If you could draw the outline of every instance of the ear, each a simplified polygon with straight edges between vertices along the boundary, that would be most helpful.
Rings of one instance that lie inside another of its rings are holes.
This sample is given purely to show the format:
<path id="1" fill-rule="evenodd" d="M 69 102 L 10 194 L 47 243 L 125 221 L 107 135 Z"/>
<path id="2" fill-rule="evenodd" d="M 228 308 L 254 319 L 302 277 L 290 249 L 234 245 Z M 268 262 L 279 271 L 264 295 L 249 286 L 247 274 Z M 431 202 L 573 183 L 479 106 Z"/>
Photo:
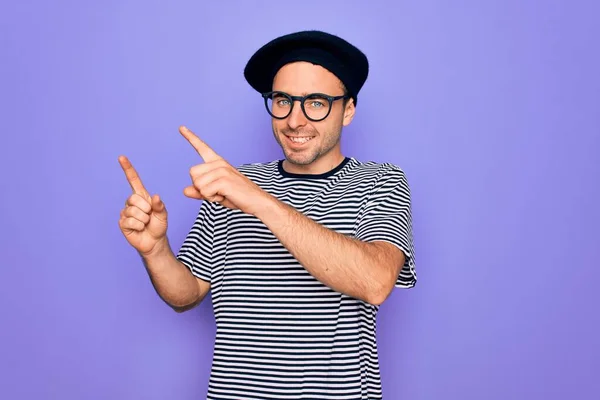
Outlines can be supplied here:
<path id="1" fill-rule="evenodd" d="M 355 113 L 355 108 L 354 101 L 351 97 L 347 102 L 344 109 L 343 122 L 343 126 L 346 126 L 350 124 L 354 117 Z"/>

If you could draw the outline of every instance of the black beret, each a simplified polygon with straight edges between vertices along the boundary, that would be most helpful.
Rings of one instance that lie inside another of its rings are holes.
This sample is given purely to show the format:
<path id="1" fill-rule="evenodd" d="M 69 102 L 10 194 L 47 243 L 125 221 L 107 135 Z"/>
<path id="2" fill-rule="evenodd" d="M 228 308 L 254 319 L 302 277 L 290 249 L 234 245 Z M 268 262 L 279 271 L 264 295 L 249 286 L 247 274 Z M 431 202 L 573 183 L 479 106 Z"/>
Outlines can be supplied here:
<path id="1" fill-rule="evenodd" d="M 245 68 L 244 75 L 250 86 L 260 93 L 264 93 L 272 90 L 273 79 L 280 68 L 286 64 L 297 61 L 305 61 L 322 66 L 338 77 L 343 83 L 356 104 L 358 94 L 368 77 L 369 64 L 366 55 L 356 47 L 345 40 L 335 35 L 316 30 L 309 30 L 288 34 L 277 38 L 264 45 L 252 55 Z"/>

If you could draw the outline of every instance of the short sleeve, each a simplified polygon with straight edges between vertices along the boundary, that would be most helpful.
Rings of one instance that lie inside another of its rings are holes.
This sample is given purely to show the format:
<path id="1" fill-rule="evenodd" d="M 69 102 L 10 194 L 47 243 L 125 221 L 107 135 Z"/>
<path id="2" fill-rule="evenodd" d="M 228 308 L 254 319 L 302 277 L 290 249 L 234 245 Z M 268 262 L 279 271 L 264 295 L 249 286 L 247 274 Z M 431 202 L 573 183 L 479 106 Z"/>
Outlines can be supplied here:
<path id="1" fill-rule="evenodd" d="M 371 191 L 364 207 L 358 218 L 355 233 L 357 239 L 368 242 L 379 241 L 384 241 L 394 245 L 405 253 L 405 262 L 396 282 L 396 287 L 411 288 L 416 284 L 417 276 L 416 277 L 414 247 L 412 225 L 412 218 L 410 189 L 404 172 L 397 167 L 392 166 L 378 179 Z"/>
<path id="2" fill-rule="evenodd" d="M 205 281 L 210 282 L 213 260 L 215 211 L 214 205 L 207 201 L 203 201 L 196 219 L 181 247 L 176 258 L 190 269 L 193 275 Z"/>

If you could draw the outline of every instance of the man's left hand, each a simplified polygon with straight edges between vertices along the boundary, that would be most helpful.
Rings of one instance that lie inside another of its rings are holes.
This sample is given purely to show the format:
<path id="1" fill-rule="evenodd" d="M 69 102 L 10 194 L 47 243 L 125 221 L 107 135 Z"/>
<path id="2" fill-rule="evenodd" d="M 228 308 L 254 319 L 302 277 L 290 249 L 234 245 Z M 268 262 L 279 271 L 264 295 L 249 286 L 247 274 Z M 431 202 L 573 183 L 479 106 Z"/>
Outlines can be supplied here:
<path id="1" fill-rule="evenodd" d="M 270 199 L 270 195 L 228 163 L 203 141 L 186 127 L 182 126 L 179 130 L 197 152 L 204 161 L 204 163 L 196 165 L 190 168 L 190 173 L 192 184 L 184 189 L 184 194 L 188 197 L 213 202 L 217 202 L 226 207 L 234 210 L 238 209 L 247 214 L 254 215 L 267 205 Z"/>

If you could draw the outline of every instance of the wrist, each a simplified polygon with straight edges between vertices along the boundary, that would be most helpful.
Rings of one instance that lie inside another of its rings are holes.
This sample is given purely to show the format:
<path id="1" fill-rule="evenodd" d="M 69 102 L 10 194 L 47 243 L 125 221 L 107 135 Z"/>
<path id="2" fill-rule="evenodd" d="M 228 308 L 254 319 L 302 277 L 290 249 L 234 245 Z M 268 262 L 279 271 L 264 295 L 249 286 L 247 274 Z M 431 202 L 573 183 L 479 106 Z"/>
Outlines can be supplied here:
<path id="1" fill-rule="evenodd" d="M 157 260 L 168 258 L 171 254 L 171 251 L 167 236 L 165 236 L 158 240 L 154 247 L 148 252 L 144 253 L 140 253 L 141 257 L 148 262 L 154 262 Z"/>
<path id="2" fill-rule="evenodd" d="M 270 194 L 265 192 L 264 195 L 259 202 L 258 205 L 253 213 L 253 215 L 263 222 L 269 217 L 274 217 L 278 214 L 282 207 L 282 203 L 276 198 Z"/>

